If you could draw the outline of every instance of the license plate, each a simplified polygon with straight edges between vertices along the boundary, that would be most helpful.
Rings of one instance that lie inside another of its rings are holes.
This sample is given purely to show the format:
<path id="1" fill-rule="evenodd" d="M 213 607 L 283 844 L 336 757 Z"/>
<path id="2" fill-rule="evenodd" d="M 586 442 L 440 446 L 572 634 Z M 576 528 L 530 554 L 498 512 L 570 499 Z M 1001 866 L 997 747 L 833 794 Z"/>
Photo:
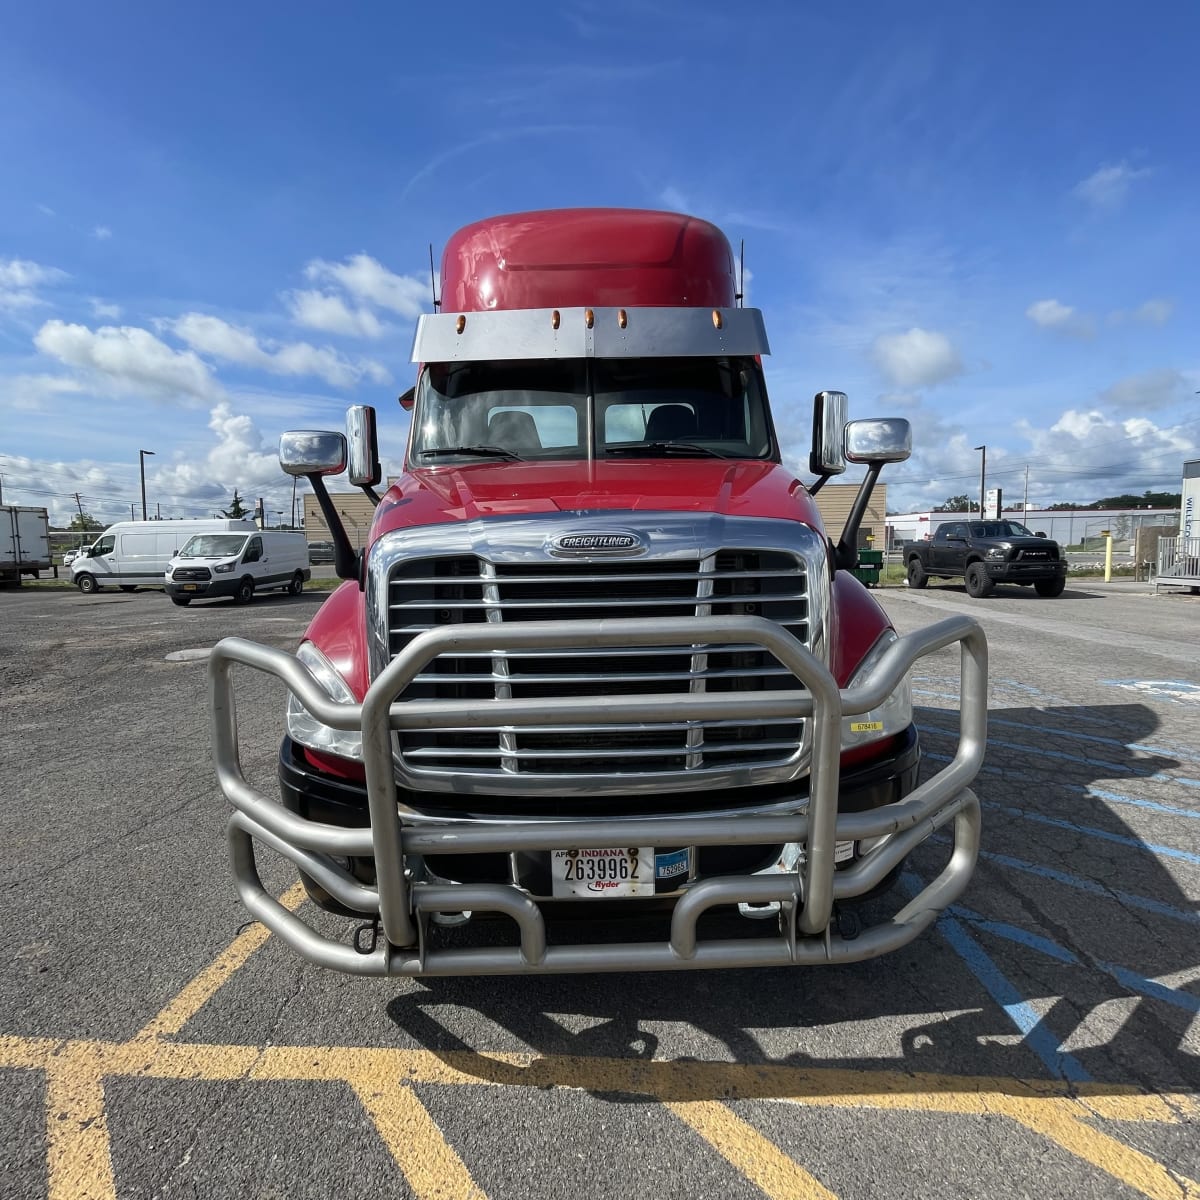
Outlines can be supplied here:
<path id="1" fill-rule="evenodd" d="M 554 898 L 595 898 L 653 896 L 655 891 L 655 855 L 652 847 L 603 849 L 555 850 L 551 852 L 552 884 Z"/>
<path id="2" fill-rule="evenodd" d="M 187 584 L 183 585 L 183 591 L 194 591 L 198 590 L 198 585 L 194 584 Z"/>

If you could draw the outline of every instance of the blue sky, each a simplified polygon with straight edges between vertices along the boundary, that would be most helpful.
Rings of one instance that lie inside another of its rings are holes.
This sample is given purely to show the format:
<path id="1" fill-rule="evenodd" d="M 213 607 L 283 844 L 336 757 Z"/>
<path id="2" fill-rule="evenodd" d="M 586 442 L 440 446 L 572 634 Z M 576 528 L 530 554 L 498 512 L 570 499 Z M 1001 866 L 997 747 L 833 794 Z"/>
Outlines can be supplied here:
<path id="1" fill-rule="evenodd" d="M 208 515 L 238 491 L 290 511 L 291 488 L 274 455 L 284 428 L 340 427 L 347 402 L 377 404 L 386 468 L 397 470 L 407 423 L 394 398 L 413 381 L 408 358 L 414 316 L 428 305 L 428 253 L 460 225 L 495 212 L 591 204 L 682 209 L 714 221 L 746 249 L 750 303 L 764 310 L 772 346 L 767 379 L 788 460 L 803 475 L 813 391 L 847 390 L 853 416 L 904 415 L 914 422 L 914 459 L 887 472 L 890 508 L 919 509 L 978 487 L 979 444 L 987 444 L 989 483 L 1019 502 L 1028 465 L 1031 504 L 1178 487 L 1182 460 L 1200 456 L 1200 147 L 1196 66 L 1200 12 L 1192 3 L 817 4 L 605 0 L 522 4 L 275 6 L 56 3 L 7 9 L 0 55 L 0 471 L 5 502 L 45 505 L 64 520 L 76 501 L 107 522 L 138 501 L 138 449 L 147 449 L 147 495 L 165 516 Z"/>

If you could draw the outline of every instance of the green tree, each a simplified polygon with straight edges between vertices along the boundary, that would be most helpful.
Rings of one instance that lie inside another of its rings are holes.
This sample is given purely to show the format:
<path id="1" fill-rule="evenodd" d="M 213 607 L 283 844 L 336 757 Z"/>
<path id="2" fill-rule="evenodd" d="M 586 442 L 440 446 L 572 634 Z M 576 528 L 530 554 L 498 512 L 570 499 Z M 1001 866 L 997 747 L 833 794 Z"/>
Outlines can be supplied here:
<path id="1" fill-rule="evenodd" d="M 1147 507 L 1158 508 L 1177 508 L 1181 502 L 1181 493 L 1153 492 L 1147 489 L 1141 497 L 1129 493 L 1103 498 L 1095 502 L 1091 507 L 1098 509 L 1131 508 Z"/>
<path id="2" fill-rule="evenodd" d="M 235 520 L 243 519 L 246 514 L 246 510 L 236 488 L 235 488 L 231 505 L 229 510 L 222 510 L 222 514 L 225 518 Z"/>
<path id="3" fill-rule="evenodd" d="M 972 500 L 968 494 L 960 494 L 946 499 L 943 504 L 935 507 L 932 511 L 939 512 L 969 512 L 978 511 L 978 502 Z"/>
<path id="4" fill-rule="evenodd" d="M 70 531 L 80 532 L 87 531 L 102 530 L 105 526 L 85 510 L 82 515 L 76 514 L 72 519 L 68 527 Z"/>

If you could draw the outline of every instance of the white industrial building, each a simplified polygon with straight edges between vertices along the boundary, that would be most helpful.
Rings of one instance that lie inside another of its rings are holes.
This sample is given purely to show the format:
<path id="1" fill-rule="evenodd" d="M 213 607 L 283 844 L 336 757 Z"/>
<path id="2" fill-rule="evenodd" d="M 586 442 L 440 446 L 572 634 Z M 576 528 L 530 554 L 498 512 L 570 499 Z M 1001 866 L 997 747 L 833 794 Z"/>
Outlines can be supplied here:
<path id="1" fill-rule="evenodd" d="M 1111 532 L 1115 548 L 1130 549 L 1140 531 L 1154 528 L 1174 534 L 1179 527 L 1180 509 L 1156 509 L 1144 508 L 1051 510 L 1004 511 L 1002 518 L 1019 522 L 1035 533 L 1043 533 L 1063 546 L 1086 550 L 1103 549 L 1105 530 Z M 960 520 L 977 514 L 926 511 L 903 514 L 887 514 L 888 549 L 897 548 L 905 541 L 922 539 L 944 521 Z"/>

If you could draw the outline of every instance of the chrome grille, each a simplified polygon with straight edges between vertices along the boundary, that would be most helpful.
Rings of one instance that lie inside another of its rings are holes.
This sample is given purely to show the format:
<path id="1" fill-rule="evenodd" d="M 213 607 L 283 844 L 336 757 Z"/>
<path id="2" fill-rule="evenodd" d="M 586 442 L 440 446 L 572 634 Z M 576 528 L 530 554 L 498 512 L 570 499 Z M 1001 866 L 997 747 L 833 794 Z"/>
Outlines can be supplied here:
<path id="1" fill-rule="evenodd" d="M 616 562 L 495 562 L 469 553 L 396 561 L 388 577 L 387 650 L 390 659 L 420 632 L 443 624 L 722 615 L 760 615 L 776 621 L 810 646 L 809 585 L 804 558 L 788 551 L 726 548 L 702 557 Z M 451 773 L 476 780 L 485 791 L 488 776 L 614 777 L 737 771 L 752 768 L 788 768 L 801 755 L 803 720 L 680 722 L 631 727 L 603 723 L 600 705 L 592 728 L 543 726 L 519 731 L 503 728 L 407 732 L 398 741 L 405 770 L 414 775 Z M 407 687 L 403 698 L 497 700 L 554 697 L 596 697 L 801 689 L 801 683 L 767 651 L 743 646 L 685 643 L 648 648 L 465 654 L 437 658 Z"/>

